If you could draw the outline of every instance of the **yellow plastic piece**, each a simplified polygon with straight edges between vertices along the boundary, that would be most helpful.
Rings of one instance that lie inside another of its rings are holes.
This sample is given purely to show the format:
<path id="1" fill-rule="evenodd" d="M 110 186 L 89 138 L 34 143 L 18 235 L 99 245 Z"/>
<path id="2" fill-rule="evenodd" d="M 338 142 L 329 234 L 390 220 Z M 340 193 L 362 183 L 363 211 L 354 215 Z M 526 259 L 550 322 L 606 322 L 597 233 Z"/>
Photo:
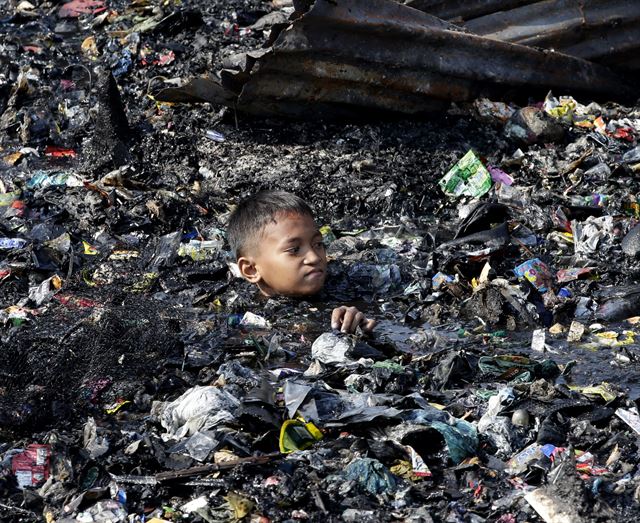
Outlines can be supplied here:
<path id="1" fill-rule="evenodd" d="M 311 422 L 304 422 L 303 420 L 296 419 L 292 420 L 286 420 L 281 427 L 279 442 L 279 448 L 282 453 L 290 453 L 299 450 L 304 450 L 323 438 L 322 432 Z"/>

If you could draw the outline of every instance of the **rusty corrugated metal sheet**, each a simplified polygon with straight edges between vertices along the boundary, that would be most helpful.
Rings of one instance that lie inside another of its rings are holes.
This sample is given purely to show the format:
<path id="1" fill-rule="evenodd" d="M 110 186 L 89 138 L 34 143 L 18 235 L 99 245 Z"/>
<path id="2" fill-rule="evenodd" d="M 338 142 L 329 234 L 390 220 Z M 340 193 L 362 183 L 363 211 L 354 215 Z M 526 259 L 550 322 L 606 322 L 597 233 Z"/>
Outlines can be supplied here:
<path id="1" fill-rule="evenodd" d="M 305 12 L 294 12 L 294 21 L 276 37 L 269 52 L 249 62 L 250 68 L 240 73 L 222 72 L 222 86 L 238 95 L 233 107 L 246 112 L 309 117 L 315 114 L 322 116 L 361 116 L 376 110 L 408 114 L 426 112 L 442 106 L 445 102 L 470 100 L 480 95 L 496 96 L 507 91 L 526 87 L 528 94 L 538 90 L 559 89 L 604 96 L 625 96 L 631 93 L 622 80 L 605 68 L 579 59 L 469 34 L 433 16 L 390 0 L 315 0 Z M 201 99 L 203 90 L 202 82 L 197 90 Z"/>
<path id="2" fill-rule="evenodd" d="M 640 71 L 640 0 L 546 0 L 542 1 L 510 0 L 475 0 L 447 2 L 435 0 L 407 0 L 409 4 L 426 12 L 459 23 L 475 34 L 504 41 L 552 49 L 574 56 L 623 69 Z"/>

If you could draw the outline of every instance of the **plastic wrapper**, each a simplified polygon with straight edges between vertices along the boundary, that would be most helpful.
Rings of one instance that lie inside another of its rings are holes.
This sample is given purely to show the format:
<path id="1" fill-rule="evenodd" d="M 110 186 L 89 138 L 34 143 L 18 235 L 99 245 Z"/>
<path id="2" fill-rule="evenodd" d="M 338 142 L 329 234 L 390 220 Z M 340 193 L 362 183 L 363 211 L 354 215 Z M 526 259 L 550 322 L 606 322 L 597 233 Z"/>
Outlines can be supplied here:
<path id="1" fill-rule="evenodd" d="M 404 419 L 409 422 L 414 424 L 421 425 L 434 429 L 441 434 L 447 447 L 448 454 L 453 463 L 458 464 L 466 458 L 476 454 L 479 441 L 476 428 L 470 423 L 454 417 L 449 414 L 425 404 L 421 410 L 412 410 L 404 414 Z"/>
<path id="2" fill-rule="evenodd" d="M 440 187 L 445 194 L 456 197 L 463 196 L 479 197 L 487 193 L 492 185 L 492 180 L 489 172 L 479 159 L 474 152 L 470 150 L 465 154 L 439 182 Z"/>
<path id="3" fill-rule="evenodd" d="M 412 472 L 415 477 L 423 478 L 432 476 L 432 472 L 426 464 L 421 456 L 417 453 L 415 449 L 409 445 L 407 445 L 403 447 L 405 448 L 409 454 L 411 461 Z"/>
<path id="4" fill-rule="evenodd" d="M 225 391 L 212 386 L 197 386 L 190 389 L 174 401 L 156 406 L 162 426 L 173 436 L 180 438 L 211 428 L 221 423 L 234 421 L 233 413 L 239 405 L 239 400 Z"/>
<path id="5" fill-rule="evenodd" d="M 123 504 L 114 500 L 104 500 L 97 503 L 77 516 L 76 521 L 78 523 L 123 523 L 127 521 L 127 512 Z"/>
<path id="6" fill-rule="evenodd" d="M 535 443 L 530 445 L 510 459 L 507 464 L 507 472 L 513 475 L 517 475 L 525 472 L 530 463 L 544 456 L 551 457 L 556 447 L 550 444 L 542 445 Z"/>
<path id="7" fill-rule="evenodd" d="M 270 329 L 271 327 L 270 323 L 264 318 L 256 314 L 250 312 L 246 312 L 240 320 L 238 325 L 243 328 L 248 329 Z"/>
<path id="8" fill-rule="evenodd" d="M 110 445 L 108 439 L 104 436 L 99 435 L 97 426 L 95 421 L 93 418 L 89 418 L 84 427 L 83 442 L 84 440 L 84 447 L 92 458 L 95 459 L 103 455 L 109 451 Z"/>
<path id="9" fill-rule="evenodd" d="M 219 443 L 214 437 L 207 433 L 198 431 L 186 440 L 184 443 L 185 448 L 191 457 L 200 462 L 204 462 L 212 451 L 214 450 Z"/>
<path id="10" fill-rule="evenodd" d="M 509 186 L 513 185 L 514 181 L 513 177 L 502 170 L 498 168 L 493 166 L 489 166 L 488 169 L 491 175 L 493 182 L 503 184 Z"/>
<path id="11" fill-rule="evenodd" d="M 181 244 L 178 250 L 178 255 L 182 257 L 189 257 L 195 261 L 203 261 L 211 259 L 214 259 L 222 247 L 222 242 L 214 240 L 206 241 L 201 241 L 191 240 L 186 244 Z"/>
<path id="12" fill-rule="evenodd" d="M 208 130 L 205 132 L 205 136 L 209 139 L 215 142 L 224 142 L 225 138 L 223 134 L 217 131 L 213 130 Z"/>
<path id="13" fill-rule="evenodd" d="M 20 198 L 21 194 L 21 190 L 12 191 L 3 193 L 0 193 L 0 207 L 7 207 L 11 205 Z"/>
<path id="14" fill-rule="evenodd" d="M 336 363 L 343 363 L 349 360 L 349 354 L 354 348 L 355 344 L 353 339 L 347 336 L 343 336 L 332 333 L 324 333 L 315 340 L 312 346 L 311 353 L 313 358 L 325 364 Z"/>
<path id="15" fill-rule="evenodd" d="M 551 272 L 545 263 L 536 258 L 536 259 L 529 260 L 515 267 L 514 272 L 519 277 L 527 280 L 537 289 L 541 292 L 547 291 L 552 278 Z"/>
<path id="16" fill-rule="evenodd" d="M 502 355 L 493 357 L 481 357 L 478 362 L 478 366 L 482 372 L 494 379 L 501 380 L 506 380 L 512 382 L 531 382 L 535 377 L 550 376 L 554 376 L 559 374 L 559 369 L 557 364 L 551 360 L 544 360 L 540 362 L 522 356 L 514 355 Z"/>
<path id="17" fill-rule="evenodd" d="M 36 173 L 27 181 L 26 187 L 30 189 L 44 189 L 50 187 L 66 186 L 71 173 L 63 172 L 49 172 L 41 171 Z"/>
<path id="18" fill-rule="evenodd" d="M 450 283 L 454 281 L 454 278 L 441 272 L 437 272 L 432 278 L 432 286 L 434 290 L 438 290 L 447 283 Z"/>
<path id="19" fill-rule="evenodd" d="M 620 408 L 616 410 L 616 415 L 621 419 L 635 432 L 640 436 L 640 415 L 638 415 L 637 409 L 633 410 Z"/>
<path id="20" fill-rule="evenodd" d="M 149 265 L 152 269 L 156 269 L 160 267 L 171 265 L 178 253 L 178 250 L 182 236 L 181 231 L 176 231 L 160 238 L 154 254 L 150 260 Z"/>
<path id="21" fill-rule="evenodd" d="M 481 117 L 490 118 L 498 121 L 502 123 L 506 123 L 516 110 L 507 104 L 490 100 L 485 98 L 481 98 L 474 101 L 474 106 L 476 110 Z"/>
<path id="22" fill-rule="evenodd" d="M 43 483 L 48 479 L 50 474 L 51 452 L 51 447 L 48 445 L 30 444 L 21 452 L 13 456 L 11 463 L 11 469 L 20 487 L 36 487 Z"/>
<path id="23" fill-rule="evenodd" d="M 383 464 L 376 460 L 371 458 L 360 458 L 347 465 L 343 473 L 344 478 L 356 482 L 360 488 L 371 494 L 377 494 L 385 492 L 393 492 L 396 488 L 397 483 L 394 477 L 390 472 Z"/>
<path id="24" fill-rule="evenodd" d="M 0 238 L 0 250 L 15 250 L 24 248 L 29 242 L 27 240 L 19 238 Z"/>
<path id="25" fill-rule="evenodd" d="M 498 450 L 498 455 L 503 458 L 511 456 L 514 436 L 510 421 L 506 416 L 499 415 L 502 410 L 508 408 L 515 400 L 514 390 L 510 387 L 505 387 L 489 399 L 487 409 L 478 422 L 477 429 L 479 433 L 488 437 Z"/>
<path id="26" fill-rule="evenodd" d="M 562 269 L 557 272 L 556 276 L 558 283 L 565 283 L 577 280 L 582 278 L 587 277 L 593 274 L 594 268 L 588 267 L 583 268 L 578 268 Z"/>
<path id="27" fill-rule="evenodd" d="M 281 427 L 279 442 L 279 448 L 282 453 L 289 453 L 300 450 L 304 450 L 310 447 L 316 442 L 322 439 L 322 432 L 311 422 L 307 422 L 299 420 L 286 420 Z"/>
<path id="28" fill-rule="evenodd" d="M 589 257 L 599 250 L 602 245 L 606 246 L 613 238 L 613 217 L 609 216 L 598 217 L 590 217 L 583 222 L 572 221 L 571 226 L 574 237 L 574 248 L 576 254 Z"/>

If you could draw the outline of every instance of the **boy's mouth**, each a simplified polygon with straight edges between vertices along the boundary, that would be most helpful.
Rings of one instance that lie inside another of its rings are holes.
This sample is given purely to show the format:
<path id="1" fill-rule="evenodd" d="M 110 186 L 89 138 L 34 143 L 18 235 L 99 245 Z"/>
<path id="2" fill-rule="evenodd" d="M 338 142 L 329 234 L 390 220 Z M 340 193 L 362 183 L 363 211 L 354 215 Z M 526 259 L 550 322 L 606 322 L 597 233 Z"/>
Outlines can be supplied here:
<path id="1" fill-rule="evenodd" d="M 312 279 L 320 277 L 324 274 L 324 270 L 320 269 L 314 269 L 305 274 L 305 278 L 310 278 Z"/>

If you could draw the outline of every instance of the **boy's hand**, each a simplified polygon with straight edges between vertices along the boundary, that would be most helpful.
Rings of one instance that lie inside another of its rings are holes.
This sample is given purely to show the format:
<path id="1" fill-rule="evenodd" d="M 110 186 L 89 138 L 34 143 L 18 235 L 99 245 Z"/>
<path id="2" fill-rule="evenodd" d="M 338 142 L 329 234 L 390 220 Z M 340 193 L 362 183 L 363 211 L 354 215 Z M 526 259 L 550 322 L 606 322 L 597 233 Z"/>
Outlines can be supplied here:
<path id="1" fill-rule="evenodd" d="M 376 326 L 376 320 L 366 318 L 364 314 L 355 307 L 350 307 L 342 306 L 334 309 L 332 314 L 331 323 L 332 329 L 339 329 L 344 333 L 355 333 L 358 326 L 366 333 L 371 331 Z"/>

